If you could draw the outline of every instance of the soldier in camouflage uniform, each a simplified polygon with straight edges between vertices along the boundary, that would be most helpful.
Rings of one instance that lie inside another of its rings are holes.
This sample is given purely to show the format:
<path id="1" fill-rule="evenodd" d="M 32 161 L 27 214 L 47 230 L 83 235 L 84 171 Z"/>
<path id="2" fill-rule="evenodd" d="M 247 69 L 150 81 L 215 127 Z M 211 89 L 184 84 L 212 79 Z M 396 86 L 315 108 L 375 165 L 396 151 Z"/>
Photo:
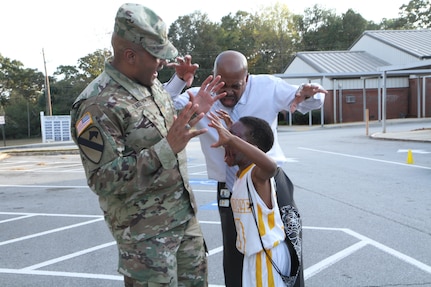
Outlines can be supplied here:
<path id="1" fill-rule="evenodd" d="M 119 9 L 116 16 L 112 41 L 114 56 L 106 62 L 104 71 L 76 99 L 71 109 L 72 127 L 72 137 L 79 148 L 89 187 L 99 196 L 99 202 L 108 226 L 118 245 L 119 255 L 118 271 L 125 276 L 125 287 L 148 286 L 207 286 L 207 266 L 206 249 L 202 233 L 196 217 L 197 208 L 194 196 L 188 181 L 185 148 L 190 139 L 207 131 L 191 129 L 203 116 L 205 111 L 201 111 L 197 101 L 191 102 L 177 115 L 169 95 L 157 78 L 157 72 L 166 64 L 166 60 L 177 57 L 177 49 L 168 41 L 164 22 L 151 10 L 138 4 L 124 4 Z M 209 76 L 202 86 L 201 96 L 215 102 L 219 97 L 211 98 L 211 92 L 216 92 L 224 84 Z"/>

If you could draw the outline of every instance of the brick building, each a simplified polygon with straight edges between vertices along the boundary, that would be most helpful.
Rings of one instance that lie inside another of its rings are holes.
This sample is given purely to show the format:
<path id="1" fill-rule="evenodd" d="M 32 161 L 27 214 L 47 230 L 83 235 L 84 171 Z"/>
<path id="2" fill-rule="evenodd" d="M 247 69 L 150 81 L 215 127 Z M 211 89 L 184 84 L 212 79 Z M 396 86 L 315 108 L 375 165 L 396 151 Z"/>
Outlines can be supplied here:
<path id="1" fill-rule="evenodd" d="M 325 124 L 364 121 L 366 117 L 366 109 L 369 113 L 369 120 L 378 120 L 411 117 L 431 117 L 431 30 L 378 30 L 374 31 L 365 31 L 353 44 L 348 51 L 298 52 L 283 74 L 276 75 L 294 84 L 299 84 L 305 82 L 318 82 L 329 91 L 321 114 Z"/>

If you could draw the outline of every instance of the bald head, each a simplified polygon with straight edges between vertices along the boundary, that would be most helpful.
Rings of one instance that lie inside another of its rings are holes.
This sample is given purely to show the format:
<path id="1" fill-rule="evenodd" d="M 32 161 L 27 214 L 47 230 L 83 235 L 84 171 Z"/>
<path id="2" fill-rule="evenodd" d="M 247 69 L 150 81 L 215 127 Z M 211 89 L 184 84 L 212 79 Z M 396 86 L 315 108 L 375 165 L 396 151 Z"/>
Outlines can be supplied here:
<path id="1" fill-rule="evenodd" d="M 226 96 L 220 99 L 220 102 L 226 107 L 232 107 L 236 105 L 242 96 L 245 90 L 247 84 L 248 78 L 248 69 L 247 60 L 245 56 L 241 53 L 236 51 L 229 50 L 221 53 L 216 57 L 214 65 L 214 76 L 219 76 L 222 78 L 220 80 L 225 83 L 223 87 L 219 90 L 219 94 L 225 92 Z"/>
<path id="2" fill-rule="evenodd" d="M 237 51 L 232 50 L 228 50 L 221 53 L 216 57 L 214 64 L 214 76 L 219 75 L 223 71 L 229 71 L 229 73 L 233 73 L 237 74 L 240 73 L 244 75 L 248 74 L 248 66 L 246 57 L 241 53 Z"/>

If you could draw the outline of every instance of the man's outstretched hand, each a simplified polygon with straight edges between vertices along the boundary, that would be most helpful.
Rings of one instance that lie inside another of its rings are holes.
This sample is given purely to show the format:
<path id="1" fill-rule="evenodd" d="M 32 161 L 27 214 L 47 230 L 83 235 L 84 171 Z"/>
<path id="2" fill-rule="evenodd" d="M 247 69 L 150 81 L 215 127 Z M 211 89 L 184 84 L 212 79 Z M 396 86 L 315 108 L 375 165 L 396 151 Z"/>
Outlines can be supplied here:
<path id="1" fill-rule="evenodd" d="M 175 68 L 175 72 L 179 78 L 185 82 L 186 82 L 186 86 L 189 87 L 192 85 L 196 71 L 199 67 L 199 65 L 197 64 L 192 64 L 191 61 L 191 56 L 187 54 L 184 58 L 180 57 L 176 57 L 176 62 L 169 63 L 165 65 L 168 67 L 173 67 Z"/>
<path id="2" fill-rule="evenodd" d="M 226 92 L 218 93 L 220 89 L 224 86 L 224 82 L 220 82 L 221 77 L 219 75 L 214 78 L 211 74 L 202 84 L 198 92 L 195 96 L 189 91 L 188 92 L 190 100 L 193 104 L 198 104 L 199 108 L 197 113 L 207 113 L 210 109 L 213 104 L 218 100 L 226 96 Z"/>

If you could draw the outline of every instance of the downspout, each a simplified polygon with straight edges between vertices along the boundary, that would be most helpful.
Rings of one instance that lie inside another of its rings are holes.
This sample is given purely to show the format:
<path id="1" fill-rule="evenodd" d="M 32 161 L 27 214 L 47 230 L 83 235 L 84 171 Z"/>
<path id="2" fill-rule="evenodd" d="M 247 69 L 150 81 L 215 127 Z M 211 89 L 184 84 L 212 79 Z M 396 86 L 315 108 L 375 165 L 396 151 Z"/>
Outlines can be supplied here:
<path id="1" fill-rule="evenodd" d="M 383 71 L 382 75 L 383 79 L 383 86 L 382 105 L 382 125 L 383 129 L 382 132 L 385 133 L 386 133 L 386 102 L 387 94 L 386 85 L 387 75 L 387 71 Z"/>

